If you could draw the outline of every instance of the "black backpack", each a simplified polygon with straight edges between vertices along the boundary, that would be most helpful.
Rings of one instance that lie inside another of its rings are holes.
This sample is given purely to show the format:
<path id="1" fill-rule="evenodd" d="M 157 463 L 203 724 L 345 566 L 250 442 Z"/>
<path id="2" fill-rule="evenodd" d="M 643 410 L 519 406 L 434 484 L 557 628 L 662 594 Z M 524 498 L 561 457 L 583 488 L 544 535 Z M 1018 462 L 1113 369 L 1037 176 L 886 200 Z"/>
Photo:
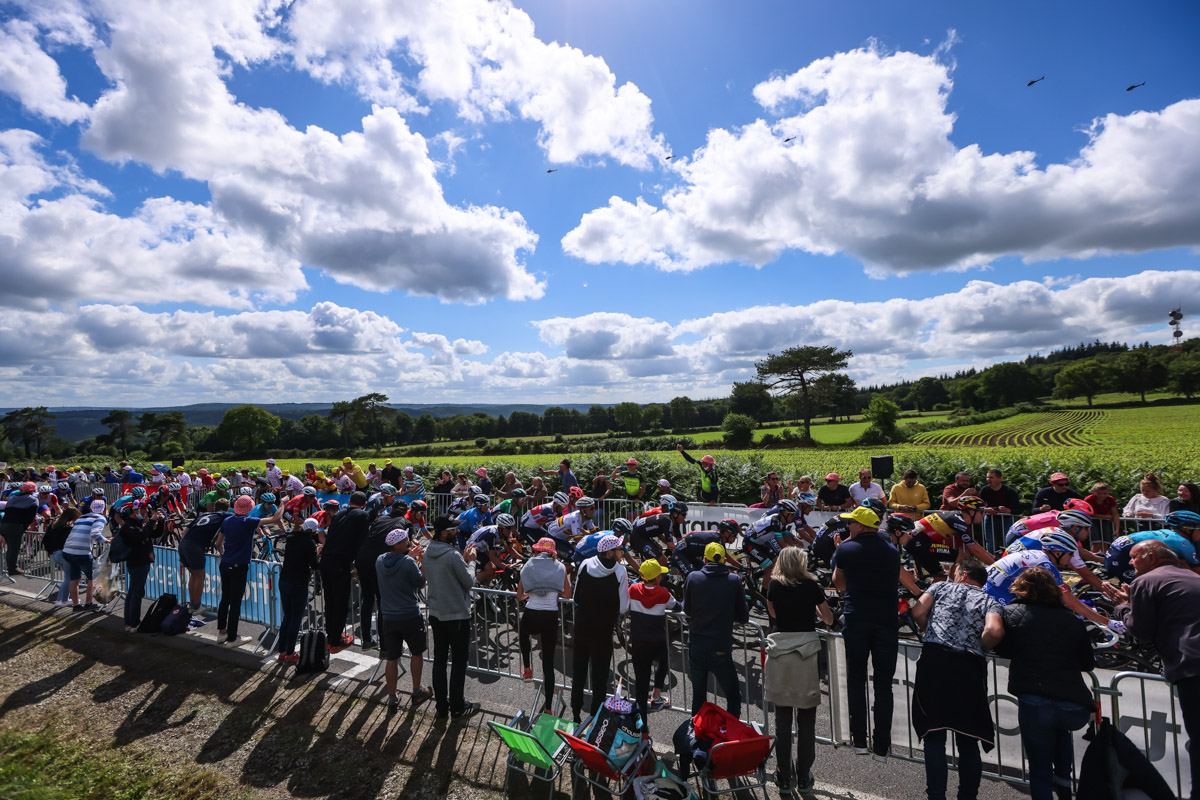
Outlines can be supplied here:
<path id="1" fill-rule="evenodd" d="M 168 635 L 175 635 L 187 632 L 189 628 L 189 624 L 192 616 L 187 605 L 180 604 L 175 606 L 161 623 L 160 628 L 161 632 Z"/>
<path id="2" fill-rule="evenodd" d="M 330 661 L 325 632 L 319 629 L 311 628 L 302 633 L 299 643 L 299 659 L 296 664 L 296 673 L 321 673 L 328 669 Z"/>
<path id="3" fill-rule="evenodd" d="M 161 633 L 163 623 L 167 616 L 179 605 L 177 595 L 170 593 L 164 593 L 154 603 L 137 628 L 137 633 Z"/>
<path id="4" fill-rule="evenodd" d="M 132 548 L 125 539 L 121 529 L 118 529 L 113 535 L 111 539 L 108 554 L 108 561 L 112 563 L 119 563 L 127 561 L 132 553 Z"/>

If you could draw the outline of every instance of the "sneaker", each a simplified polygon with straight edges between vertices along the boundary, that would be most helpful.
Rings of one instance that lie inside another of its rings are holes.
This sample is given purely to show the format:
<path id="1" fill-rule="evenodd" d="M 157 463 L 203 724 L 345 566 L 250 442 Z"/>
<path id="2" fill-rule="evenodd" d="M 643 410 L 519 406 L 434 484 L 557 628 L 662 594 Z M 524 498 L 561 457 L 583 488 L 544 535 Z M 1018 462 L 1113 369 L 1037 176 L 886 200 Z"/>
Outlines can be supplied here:
<path id="1" fill-rule="evenodd" d="M 56 601 L 52 604 L 56 607 L 72 607 L 73 604 L 68 600 L 64 600 L 62 601 Z"/>
<path id="2" fill-rule="evenodd" d="M 433 698 L 434 694 L 432 689 L 428 687 L 422 687 L 411 695 L 411 704 L 415 706 Z"/>
<path id="3" fill-rule="evenodd" d="M 224 644 L 228 639 L 228 635 L 224 632 L 218 632 L 216 640 L 216 644 Z"/>
<path id="4" fill-rule="evenodd" d="M 83 610 L 83 605 L 77 603 L 71 605 L 72 612 L 77 612 Z"/>
<path id="5" fill-rule="evenodd" d="M 392 694 L 387 701 L 387 710 L 390 714 L 396 712 L 400 706 L 400 700 L 397 694 Z"/>
<path id="6" fill-rule="evenodd" d="M 779 793 L 782 796 L 789 794 L 792 792 L 794 785 L 791 776 L 782 776 L 777 772 L 774 779 Z"/>
<path id="7" fill-rule="evenodd" d="M 870 750 L 865 744 L 861 745 L 856 744 L 853 748 L 856 755 L 866 755 L 870 754 Z"/>
<path id="8" fill-rule="evenodd" d="M 478 712 L 481 708 L 480 703 L 468 702 L 462 708 L 457 711 L 452 711 L 450 715 L 454 718 L 463 718 L 471 716 Z"/>
<path id="9" fill-rule="evenodd" d="M 521 677 L 523 681 L 527 682 L 533 680 L 533 672 L 531 667 L 524 667 L 522 670 Z"/>
<path id="10" fill-rule="evenodd" d="M 97 611 L 101 608 L 97 603 L 93 602 L 84 604 L 81 608 L 85 611 Z"/>
<path id="11" fill-rule="evenodd" d="M 888 759 L 888 755 L 886 753 L 882 754 L 876 753 L 872 753 L 872 759 L 877 762 L 883 763 L 887 763 Z"/>
<path id="12" fill-rule="evenodd" d="M 649 704 L 650 711 L 658 711 L 670 706 L 670 698 L 664 695 L 657 698 L 652 699 Z"/>
<path id="13" fill-rule="evenodd" d="M 252 641 L 253 641 L 253 638 L 247 635 L 240 635 L 242 636 L 228 637 L 225 644 L 230 647 L 239 647 Z"/>
<path id="14" fill-rule="evenodd" d="M 196 617 L 200 616 L 204 613 L 206 609 L 203 605 L 199 605 L 194 607 L 189 606 L 189 611 L 192 617 Z"/>
<path id="15" fill-rule="evenodd" d="M 815 787 L 815 778 L 811 772 L 809 772 L 805 780 L 798 782 L 796 786 L 796 790 L 799 794 L 804 795 L 811 794 Z"/>
<path id="16" fill-rule="evenodd" d="M 278 657 L 278 662 L 291 663 L 295 663 L 299 661 L 299 655 L 295 653 L 280 653 Z"/>
<path id="17" fill-rule="evenodd" d="M 352 634 L 348 633 L 343 633 L 341 637 L 341 643 L 346 647 L 351 647 L 354 643 L 354 639 Z"/>
<path id="18" fill-rule="evenodd" d="M 359 648 L 364 651 L 368 650 L 372 650 L 377 648 L 377 643 L 372 640 L 364 640 Z"/>

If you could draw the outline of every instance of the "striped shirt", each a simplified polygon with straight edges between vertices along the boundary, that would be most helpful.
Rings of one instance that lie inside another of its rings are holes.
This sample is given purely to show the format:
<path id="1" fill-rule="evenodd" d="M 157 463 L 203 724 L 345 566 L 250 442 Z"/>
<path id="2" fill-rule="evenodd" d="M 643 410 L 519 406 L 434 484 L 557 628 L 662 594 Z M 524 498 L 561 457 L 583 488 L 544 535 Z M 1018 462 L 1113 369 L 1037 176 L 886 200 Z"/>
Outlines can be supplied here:
<path id="1" fill-rule="evenodd" d="M 105 540 L 102 532 L 107 521 L 103 515 L 89 513 L 80 517 L 74 524 L 63 547 L 64 553 L 82 556 L 91 555 L 93 542 L 102 544 Z"/>

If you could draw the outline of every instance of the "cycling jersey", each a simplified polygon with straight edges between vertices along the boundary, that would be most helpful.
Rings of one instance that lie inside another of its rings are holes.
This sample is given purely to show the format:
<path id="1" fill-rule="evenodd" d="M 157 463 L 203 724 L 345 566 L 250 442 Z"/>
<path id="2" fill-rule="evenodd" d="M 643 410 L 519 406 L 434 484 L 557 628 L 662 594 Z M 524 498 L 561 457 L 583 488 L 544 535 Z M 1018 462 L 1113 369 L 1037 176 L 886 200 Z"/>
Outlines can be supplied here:
<path id="1" fill-rule="evenodd" d="M 577 510 L 558 517 L 550 521 L 547 530 L 549 536 L 559 541 L 569 541 L 579 538 L 596 527 L 592 522 L 583 520 L 581 512 Z"/>
<path id="2" fill-rule="evenodd" d="M 459 515 L 458 522 L 459 538 L 465 542 L 465 539 L 478 528 L 484 525 L 490 525 L 492 521 L 491 515 L 488 509 L 472 508 Z"/>
<path id="3" fill-rule="evenodd" d="M 945 574 L 941 561 L 953 561 L 955 557 L 954 552 L 944 541 L 936 541 L 926 530 L 917 527 L 908 542 L 904 545 L 903 549 L 921 570 L 931 576 L 941 576 Z"/>
<path id="4" fill-rule="evenodd" d="M 599 554 L 598 547 L 600 540 L 606 536 L 614 535 L 611 530 L 595 532 L 584 537 L 576 544 L 573 555 L 573 558 L 576 565 L 580 564 L 585 560 Z"/>
<path id="5" fill-rule="evenodd" d="M 496 525 L 488 525 L 479 528 L 471 535 L 467 542 L 467 546 L 475 545 L 479 558 L 476 562 L 479 566 L 488 562 L 487 551 L 494 551 L 498 554 L 504 550 L 507 539 Z"/>
<path id="6" fill-rule="evenodd" d="M 490 510 L 494 516 L 503 513 L 507 513 L 515 516 L 520 509 L 513 510 L 514 500 L 510 499 L 505 499 Z"/>
<path id="7" fill-rule="evenodd" d="M 1018 520 L 1011 526 L 1005 537 L 1005 545 L 1007 546 L 1028 533 L 1046 528 L 1058 526 L 1057 517 L 1059 512 L 1052 510 Z"/>
<path id="8" fill-rule="evenodd" d="M 546 503 L 530 509 L 523 514 L 520 521 L 520 526 L 535 528 L 545 532 L 547 524 L 557 516 L 553 503 Z"/>
<path id="9" fill-rule="evenodd" d="M 229 495 L 226 491 L 215 490 L 207 493 L 201 500 L 199 506 L 203 508 L 216 503 L 220 499 L 228 499 Z"/>
<path id="10" fill-rule="evenodd" d="M 275 504 L 260 503 L 255 505 L 251 511 L 247 516 L 251 518 L 255 518 L 264 519 L 275 514 L 277 507 Z"/>
<path id="11" fill-rule="evenodd" d="M 1005 555 L 1017 552 L 1035 550 L 1039 551 L 1043 550 L 1043 533 L 1034 532 L 1020 537 L 1011 543 L 1005 551 Z M 1073 569 L 1078 570 L 1086 566 L 1077 549 L 1071 553 L 1070 565 Z"/>
<path id="12" fill-rule="evenodd" d="M 317 504 L 314 498 L 301 494 L 288 500 L 284 505 L 285 514 L 284 518 L 289 521 L 295 519 L 298 515 L 302 515 L 304 511 L 317 508 Z M 303 515 L 299 518 L 303 519 Z"/>
<path id="13" fill-rule="evenodd" d="M 196 543 L 206 549 L 211 546 L 221 528 L 222 524 L 226 518 L 233 516 L 233 512 L 224 511 L 202 512 L 188 528 L 182 540 Z"/>
<path id="14" fill-rule="evenodd" d="M 943 560 L 955 560 L 955 552 L 964 552 L 975 543 L 970 533 L 970 527 L 954 512 L 947 513 L 935 512 L 917 521 L 914 531 L 914 538 L 919 532 L 927 535 L 931 544 L 929 550 Z"/>
<path id="15" fill-rule="evenodd" d="M 840 534 L 844 537 L 848 531 L 848 521 L 838 515 L 827 520 L 820 530 L 816 533 L 816 538 L 810 547 L 810 552 L 815 559 L 829 567 L 837 546 L 834 540 L 835 536 Z"/>
<path id="16" fill-rule="evenodd" d="M 1154 540 L 1161 541 L 1191 568 L 1200 567 L 1200 563 L 1195 546 L 1186 538 L 1172 531 L 1161 530 L 1141 531 L 1119 537 L 1112 542 L 1105 556 L 1104 567 L 1109 574 L 1118 577 L 1123 583 L 1131 582 L 1136 576 L 1136 571 L 1131 567 L 1130 554 L 1133 546 L 1143 541 Z"/>
<path id="17" fill-rule="evenodd" d="M 680 539 L 671 555 L 671 561 L 684 576 L 704 567 L 704 551 L 708 544 L 714 543 L 725 544 L 719 531 L 696 531 L 687 534 Z"/>
<path id="18" fill-rule="evenodd" d="M 667 543 L 675 542 L 676 536 L 675 527 L 667 513 L 661 513 L 654 516 L 640 518 L 634 522 L 630 536 L 630 545 L 633 550 L 635 557 L 641 558 L 648 554 L 652 557 L 657 559 L 662 555 L 664 547 L 658 542 Z"/>
<path id="19" fill-rule="evenodd" d="M 749 525 L 743 534 L 743 548 L 748 555 L 764 566 L 769 566 L 781 551 L 781 540 L 792 524 L 784 524 L 779 518 L 779 511 L 761 517 Z"/>
<path id="20" fill-rule="evenodd" d="M 1048 570 L 1060 587 L 1063 585 L 1061 574 L 1046 554 L 1039 550 L 1027 550 L 1003 556 L 987 568 L 987 581 L 983 588 L 988 595 L 1002 605 L 1006 605 L 1014 599 L 1011 589 L 1012 584 L 1019 575 L 1029 568 L 1040 567 Z"/>

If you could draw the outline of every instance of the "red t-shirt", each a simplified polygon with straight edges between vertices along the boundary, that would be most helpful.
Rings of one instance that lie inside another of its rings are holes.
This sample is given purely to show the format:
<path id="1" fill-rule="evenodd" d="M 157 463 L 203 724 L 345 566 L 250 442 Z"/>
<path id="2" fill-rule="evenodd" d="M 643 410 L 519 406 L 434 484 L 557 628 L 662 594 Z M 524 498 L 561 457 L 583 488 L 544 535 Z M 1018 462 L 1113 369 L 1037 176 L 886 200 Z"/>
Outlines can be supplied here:
<path id="1" fill-rule="evenodd" d="M 1110 517 L 1117 505 L 1117 499 L 1111 494 L 1103 498 L 1099 497 L 1094 494 L 1089 494 L 1084 501 L 1091 505 L 1094 511 L 1094 516 L 1101 517 Z"/>

